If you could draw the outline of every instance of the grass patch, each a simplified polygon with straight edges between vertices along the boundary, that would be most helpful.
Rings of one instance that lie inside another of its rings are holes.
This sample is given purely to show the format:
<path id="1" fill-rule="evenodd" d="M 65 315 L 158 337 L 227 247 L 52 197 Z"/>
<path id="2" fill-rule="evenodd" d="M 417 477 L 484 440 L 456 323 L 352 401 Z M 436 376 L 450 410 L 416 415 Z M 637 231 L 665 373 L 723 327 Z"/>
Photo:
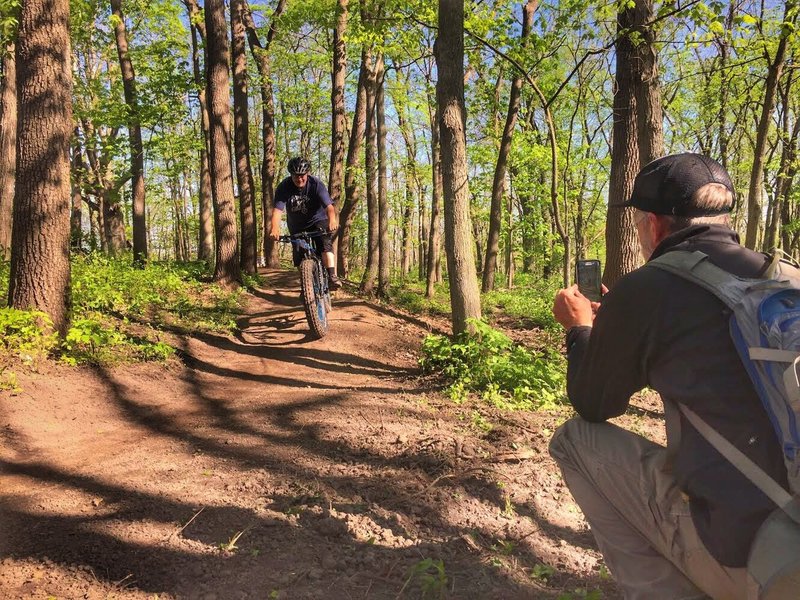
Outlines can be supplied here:
<path id="1" fill-rule="evenodd" d="M 165 360 L 174 354 L 174 349 L 161 339 L 166 328 L 187 332 L 209 331 L 224 332 L 234 330 L 240 307 L 242 290 L 228 291 L 208 282 L 211 276 L 205 263 L 150 262 L 145 268 L 134 268 L 129 255 L 113 258 L 100 254 L 72 257 L 71 293 L 72 307 L 70 328 L 62 341 L 55 335 L 49 318 L 42 313 L 0 307 L 0 387 L 10 388 L 13 383 L 7 367 L 12 363 L 32 363 L 48 354 L 57 355 L 68 364 L 111 364 L 123 362 Z M 9 270 L 7 263 L 0 262 L 0 290 L 5 290 L 3 304 L 7 295 Z M 259 284 L 258 277 L 249 277 L 246 283 L 251 286 Z"/>
<path id="2" fill-rule="evenodd" d="M 535 353 L 513 342 L 504 334 L 482 321 L 470 320 L 471 331 L 460 334 L 454 338 L 438 335 L 427 336 L 423 342 L 420 365 L 427 373 L 439 373 L 449 381 L 448 394 L 457 402 L 464 400 L 470 393 L 477 393 L 486 401 L 499 408 L 510 410 L 552 408 L 564 402 L 566 383 L 566 366 L 564 357 L 558 351 L 547 349 Z"/>

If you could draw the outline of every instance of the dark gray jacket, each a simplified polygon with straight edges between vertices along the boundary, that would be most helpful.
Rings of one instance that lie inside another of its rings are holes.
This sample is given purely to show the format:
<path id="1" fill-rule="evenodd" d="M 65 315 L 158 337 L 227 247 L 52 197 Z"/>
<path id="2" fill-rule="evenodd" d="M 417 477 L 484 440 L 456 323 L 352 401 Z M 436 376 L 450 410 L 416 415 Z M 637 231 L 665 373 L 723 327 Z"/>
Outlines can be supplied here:
<path id="1" fill-rule="evenodd" d="M 731 567 L 745 566 L 750 545 L 760 524 L 775 506 L 725 459 L 674 409 L 677 401 L 687 405 L 786 488 L 786 473 L 777 437 L 733 345 L 728 330 L 729 310 L 711 293 L 690 282 L 659 269 L 643 267 L 622 278 L 604 298 L 592 327 L 573 327 L 567 334 L 569 399 L 579 414 L 588 421 L 599 422 L 625 413 L 631 395 L 647 386 L 659 392 L 666 406 L 668 448 L 672 456 L 672 467 L 680 488 L 689 496 L 692 518 L 700 536 L 710 553 L 722 564 Z M 723 226 L 694 226 L 667 237 L 655 250 L 653 258 L 675 249 L 701 250 L 718 266 L 740 277 L 758 277 L 767 267 L 768 257 L 740 246 L 737 234 Z"/>

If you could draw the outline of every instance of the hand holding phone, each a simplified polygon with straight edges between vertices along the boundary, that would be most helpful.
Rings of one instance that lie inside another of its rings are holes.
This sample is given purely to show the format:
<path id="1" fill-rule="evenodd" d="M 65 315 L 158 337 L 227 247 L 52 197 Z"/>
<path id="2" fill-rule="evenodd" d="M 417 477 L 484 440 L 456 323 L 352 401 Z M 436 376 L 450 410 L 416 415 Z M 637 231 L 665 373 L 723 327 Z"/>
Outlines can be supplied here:
<path id="1" fill-rule="evenodd" d="M 601 267 L 600 261 L 595 259 L 589 260 L 578 260 L 576 263 L 576 280 L 580 293 L 593 302 L 600 302 L 602 294 Z"/>

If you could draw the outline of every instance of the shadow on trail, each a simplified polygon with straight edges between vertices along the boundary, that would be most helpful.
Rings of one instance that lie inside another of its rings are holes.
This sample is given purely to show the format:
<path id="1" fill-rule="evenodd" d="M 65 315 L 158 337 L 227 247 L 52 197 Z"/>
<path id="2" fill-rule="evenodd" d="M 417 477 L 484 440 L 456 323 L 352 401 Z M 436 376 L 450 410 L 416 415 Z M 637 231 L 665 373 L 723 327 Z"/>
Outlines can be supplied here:
<path id="1" fill-rule="evenodd" d="M 235 340 L 210 333 L 195 338 L 215 351 L 198 356 L 187 339 L 179 354 L 187 368 L 175 393 L 190 398 L 191 410 L 175 411 L 171 406 L 152 403 L 139 382 L 100 368 L 94 371 L 107 392 L 103 400 L 114 404 L 130 427 L 129 438 L 162 441 L 172 449 L 175 471 L 183 478 L 218 463 L 223 476 L 207 478 L 203 486 L 213 490 L 217 501 L 201 507 L 187 495 L 150 493 L 102 478 L 64 470 L 36 461 L 0 460 L 2 475 L 26 478 L 35 492 L 67 488 L 73 506 L 45 513 L 32 501 L 0 496 L 0 520 L 7 539 L 0 541 L 0 555 L 51 561 L 66 568 L 88 567 L 95 578 L 121 590 L 126 584 L 149 593 L 188 597 L 248 598 L 269 597 L 273 590 L 288 598 L 362 598 L 389 599 L 421 597 L 420 583 L 410 575 L 423 559 L 443 560 L 449 582 L 442 597 L 479 600 L 558 597 L 560 591 L 531 580 L 521 582 L 507 569 L 490 565 L 493 558 L 501 564 L 504 557 L 491 547 L 501 535 L 497 529 L 453 524 L 448 515 L 448 498 L 464 494 L 502 509 L 506 499 L 494 478 L 460 475 L 451 457 L 423 446 L 359 443 L 359 436 L 337 436 L 337 430 L 317 417 L 324 411 L 373 411 L 363 420 L 361 437 L 388 435 L 375 416 L 390 399 L 399 404 L 405 394 L 426 391 L 373 383 L 376 378 L 406 379 L 413 371 L 349 353 L 290 345 L 277 348 L 247 342 L 243 338 L 265 313 L 272 320 L 283 316 L 272 311 L 248 316 L 244 333 Z M 561 530 L 529 506 L 515 505 L 515 510 L 555 539 Z M 596 576 L 579 579 L 558 573 L 553 580 L 563 587 L 610 588 Z M 265 372 L 253 373 L 229 365 L 230 352 L 263 360 Z M 162 541 L 145 545 L 135 541 L 144 521 L 164 531 Z M 519 545 L 514 560 L 531 567 L 545 561 L 531 545 Z M 269 374 L 271 360 L 298 366 L 292 377 Z M 351 385 L 335 384 L 336 373 L 361 376 L 354 398 Z M 416 416 L 422 424 L 431 412 L 407 403 L 402 412 Z M 306 398 L 282 398 L 280 388 L 307 388 Z M 9 436 L 2 440 L 22 455 L 23 441 Z M 406 545 L 384 543 L 386 532 L 408 540 Z M 246 389 L 238 383 L 250 381 L 261 385 Z M 477 549 L 467 545 L 466 538 L 479 540 Z M 234 379 L 237 383 L 215 380 L 207 375 Z M 332 384 L 317 381 L 331 375 Z M 192 461 L 200 455 L 203 467 Z"/>

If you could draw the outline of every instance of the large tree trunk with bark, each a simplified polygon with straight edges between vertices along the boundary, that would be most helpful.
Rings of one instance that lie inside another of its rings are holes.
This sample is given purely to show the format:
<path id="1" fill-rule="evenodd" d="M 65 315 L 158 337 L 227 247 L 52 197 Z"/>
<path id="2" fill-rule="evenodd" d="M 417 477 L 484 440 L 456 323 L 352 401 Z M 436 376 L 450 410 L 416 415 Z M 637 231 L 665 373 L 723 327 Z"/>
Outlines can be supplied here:
<path id="1" fill-rule="evenodd" d="M 0 260 L 6 260 L 10 259 L 11 245 L 13 203 L 15 184 L 17 119 L 17 84 L 15 46 L 13 42 L 9 42 L 2 50 L 4 54 L 0 63 L 2 67 L 0 86 Z"/>
<path id="2" fill-rule="evenodd" d="M 770 59 L 767 48 L 764 50 L 768 65 L 767 75 L 764 91 L 764 98 L 757 128 L 755 146 L 753 152 L 754 156 L 749 185 L 747 209 L 747 225 L 745 243 L 746 248 L 754 249 L 758 247 L 762 226 L 763 188 L 764 171 L 766 164 L 766 151 L 768 138 L 780 80 L 784 68 L 789 32 L 789 27 L 783 28 L 777 47 L 774 58 Z M 795 0 L 786 0 L 784 21 L 791 24 L 797 20 L 796 5 Z"/>
<path id="3" fill-rule="evenodd" d="M 260 88 L 262 100 L 262 153 L 261 176 L 262 202 L 262 229 L 263 249 L 266 267 L 275 268 L 280 266 L 278 244 L 269 237 L 269 230 L 274 203 L 276 161 L 275 109 L 274 104 L 269 48 L 277 30 L 277 22 L 286 5 L 286 0 L 279 0 L 273 13 L 265 44 L 261 44 L 249 7 L 245 4 L 245 22 L 250 49 L 255 60 L 260 79 Z"/>
<path id="4" fill-rule="evenodd" d="M 109 178 L 101 191 L 100 200 L 102 214 L 103 232 L 105 243 L 105 251 L 114 256 L 119 255 L 129 245 L 126 238 L 124 218 L 121 201 L 121 186 Z"/>
<path id="5" fill-rule="evenodd" d="M 385 109 L 385 71 L 382 70 L 376 94 L 376 116 L 378 171 L 378 231 L 379 245 L 378 294 L 382 297 L 388 297 L 390 280 L 391 256 L 389 233 L 389 207 L 387 177 L 388 162 L 387 157 L 386 141 L 387 135 Z"/>
<path id="6" fill-rule="evenodd" d="M 347 154 L 344 181 L 345 199 L 340 212 L 340 225 L 338 239 L 337 270 L 340 277 L 346 277 L 349 270 L 350 231 L 355 212 L 360 199 L 360 191 L 356 175 L 357 171 L 361 146 L 365 133 L 367 117 L 367 88 L 369 84 L 369 65 L 371 57 L 369 52 L 365 47 L 362 52 L 355 106 Z"/>
<path id="7" fill-rule="evenodd" d="M 134 263 L 143 264 L 147 258 L 147 230 L 145 208 L 144 154 L 138 105 L 135 73 L 128 49 L 127 33 L 121 6 L 121 0 L 111 0 L 112 13 L 114 17 L 114 27 L 116 43 L 123 82 L 124 95 L 128 110 L 128 125 L 131 156 L 132 202 L 132 228 Z"/>
<path id="8" fill-rule="evenodd" d="M 506 119 L 500 142 L 494 175 L 491 198 L 490 214 L 485 256 L 482 277 L 482 291 L 487 292 L 493 289 L 498 260 L 499 246 L 502 224 L 503 200 L 508 161 L 514 130 L 516 126 L 520 105 L 520 99 L 523 80 L 521 75 L 516 74 L 512 81 Z M 521 32 L 521 37 L 523 48 L 531 29 L 533 14 L 538 0 L 529 0 L 523 7 L 523 24 Z"/>
<path id="9" fill-rule="evenodd" d="M 464 0 L 439 0 L 439 33 L 435 51 L 437 63 L 438 77 L 436 90 L 439 115 L 445 222 L 445 240 L 452 315 L 453 333 L 458 334 L 468 329 L 468 319 L 481 317 L 480 300 L 475 264 L 472 251 L 473 245 L 470 214 L 466 148 L 466 113 L 464 99 Z"/>
<path id="10" fill-rule="evenodd" d="M 205 7 L 205 22 L 207 37 L 207 60 L 206 79 L 209 110 L 210 134 L 210 169 L 215 218 L 216 242 L 216 260 L 214 280 L 225 287 L 241 283 L 231 161 L 230 103 L 229 92 L 229 51 L 224 0 L 207 0 Z"/>
<path id="11" fill-rule="evenodd" d="M 16 187 L 13 220 L 11 270 L 9 288 L 9 306 L 20 309 L 37 309 L 49 314 L 57 331 L 65 334 L 68 327 L 70 288 L 69 244 L 70 240 L 70 162 L 69 153 L 72 131 L 72 87 L 69 24 L 70 9 L 68 0 L 26 0 L 21 7 L 17 51 L 18 119 Z"/>
<path id="12" fill-rule="evenodd" d="M 345 146 L 344 148 L 346 123 L 345 100 L 345 80 L 347 67 L 345 37 L 348 18 L 348 0 L 337 0 L 336 11 L 336 24 L 333 37 L 333 57 L 331 77 L 332 81 L 331 98 L 332 117 L 331 128 L 331 149 L 328 188 L 333 203 L 338 209 L 342 195 Z"/>
<path id="13" fill-rule="evenodd" d="M 376 123 L 376 110 L 379 80 L 383 72 L 383 57 L 379 54 L 370 70 L 367 92 L 366 148 L 365 155 L 367 208 L 368 226 L 367 257 L 365 269 L 360 286 L 361 293 L 372 294 L 378 273 L 380 248 L 378 206 L 379 201 L 377 151 L 378 153 L 378 135 Z"/>
<path id="14" fill-rule="evenodd" d="M 244 0 L 231 0 L 231 27 L 234 107 L 234 144 L 239 200 L 241 236 L 240 267 L 246 273 L 253 274 L 257 273 L 257 259 L 258 255 L 254 183 L 250 159 L 248 98 L 248 83 L 244 13 Z"/>
<path id="15" fill-rule="evenodd" d="M 637 116 L 635 69 L 633 63 L 638 60 L 636 48 L 629 35 L 622 35 L 616 45 L 616 60 L 615 91 L 613 103 L 613 130 L 612 157 L 609 188 L 609 205 L 606 223 L 606 261 L 603 278 L 604 282 L 610 289 L 618 279 L 639 266 L 640 254 L 638 239 L 633 218 L 633 209 L 614 206 L 630 198 L 634 179 L 640 168 Z M 618 12 L 617 25 L 618 33 L 635 29 L 637 25 L 636 19 L 639 14 L 635 7 Z"/>
<path id="16" fill-rule="evenodd" d="M 635 58 L 632 65 L 635 70 L 634 77 L 637 117 L 637 129 L 640 163 L 643 166 L 652 161 L 663 156 L 664 148 L 663 125 L 663 117 L 654 28 L 646 25 L 654 18 L 652 0 L 636 0 L 634 11 L 637 30 L 641 36 L 635 48 Z"/>
<path id="17" fill-rule="evenodd" d="M 198 41 L 198 34 L 205 41 L 205 23 L 200 17 L 200 10 L 196 0 L 184 0 L 191 21 L 192 59 L 194 79 L 198 90 L 198 97 L 200 109 L 200 123 L 203 140 L 203 145 L 200 152 L 199 196 L 198 259 L 209 264 L 214 260 L 214 241 L 213 202 L 208 158 L 209 154 L 209 120 L 205 87 L 200 60 L 200 45 Z"/>

